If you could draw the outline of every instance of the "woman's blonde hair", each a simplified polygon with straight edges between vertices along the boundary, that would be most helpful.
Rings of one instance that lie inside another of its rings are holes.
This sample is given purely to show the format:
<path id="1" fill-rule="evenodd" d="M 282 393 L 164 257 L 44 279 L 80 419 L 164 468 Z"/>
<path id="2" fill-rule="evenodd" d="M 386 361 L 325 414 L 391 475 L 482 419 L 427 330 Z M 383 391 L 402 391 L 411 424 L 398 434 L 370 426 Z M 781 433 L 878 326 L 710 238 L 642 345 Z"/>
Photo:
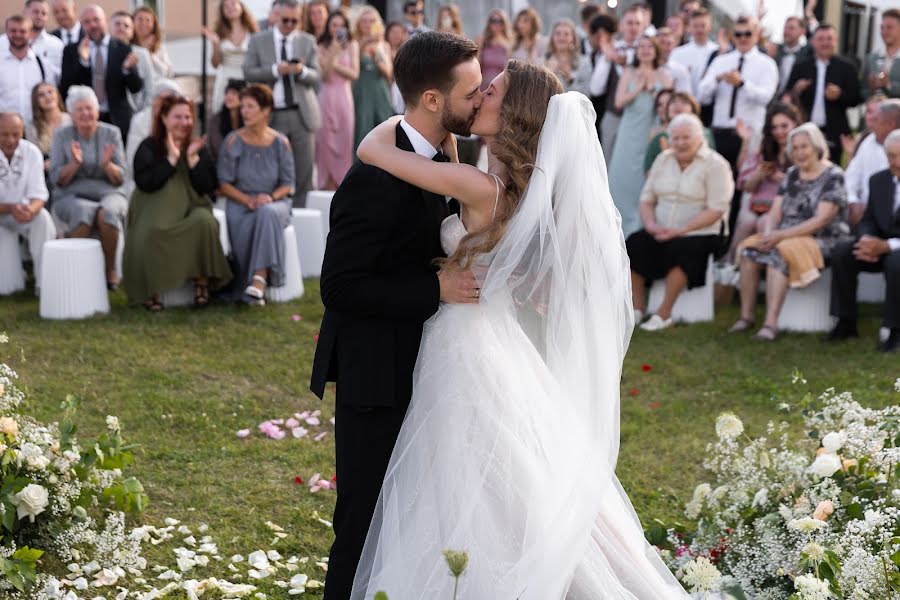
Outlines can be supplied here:
<path id="1" fill-rule="evenodd" d="M 353 28 L 353 37 L 360 41 L 361 46 L 370 39 L 380 41 L 384 39 L 384 23 L 378 11 L 373 7 L 368 5 L 361 8 L 358 12 L 355 17 Z M 371 31 L 370 38 L 367 38 L 360 33 L 359 22 L 365 15 L 370 15 L 374 16 L 374 22 Z"/>
<path id="2" fill-rule="evenodd" d="M 502 239 L 509 221 L 515 213 L 534 170 L 539 139 L 552 96 L 562 93 L 563 89 L 556 75 L 546 68 L 517 60 L 509 60 L 504 72 L 507 88 L 500 108 L 500 130 L 494 138 L 491 147 L 494 157 L 505 166 L 508 176 L 506 186 L 501 191 L 495 218 L 485 229 L 465 236 L 453 254 L 447 258 L 438 261 L 441 265 L 455 269 L 470 268 L 476 255 L 490 252 Z"/>

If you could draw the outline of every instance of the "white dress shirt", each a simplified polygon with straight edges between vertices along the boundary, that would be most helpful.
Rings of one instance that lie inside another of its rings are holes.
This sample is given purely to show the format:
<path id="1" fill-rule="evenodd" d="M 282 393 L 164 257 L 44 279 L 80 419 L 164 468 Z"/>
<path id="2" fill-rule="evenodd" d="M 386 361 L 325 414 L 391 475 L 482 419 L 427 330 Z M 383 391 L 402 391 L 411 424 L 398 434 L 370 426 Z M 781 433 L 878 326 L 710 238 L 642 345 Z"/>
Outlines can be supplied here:
<path id="1" fill-rule="evenodd" d="M 30 204 L 31 200 L 47 200 L 49 196 L 44 177 L 44 158 L 38 147 L 26 140 L 20 140 L 11 160 L 7 160 L 6 154 L 0 151 L 0 203 L 11 204 Z"/>
<path id="2" fill-rule="evenodd" d="M 787 84 L 793 67 L 796 63 L 797 54 L 805 47 L 804 43 L 798 42 L 792 49 L 782 45 L 782 53 L 783 53 L 779 67 L 779 91 L 783 91 Z"/>
<path id="3" fill-rule="evenodd" d="M 848 193 L 848 202 L 852 204 L 857 203 L 864 205 L 868 204 L 869 194 L 869 180 L 873 174 L 887 169 L 889 165 L 885 150 L 882 145 L 878 143 L 875 134 L 870 134 L 860 143 L 856 153 L 848 165 L 845 174 L 845 183 Z"/>
<path id="4" fill-rule="evenodd" d="M 894 188 L 894 211 L 895 217 L 900 209 L 900 178 L 893 176 Z M 889 238 L 887 242 L 892 252 L 900 250 L 900 238 Z"/>
<path id="5" fill-rule="evenodd" d="M 615 48 L 620 54 L 624 52 L 626 59 L 626 66 L 633 64 L 638 43 L 636 39 L 632 44 L 628 44 L 625 40 L 621 39 L 614 43 Z"/>
<path id="6" fill-rule="evenodd" d="M 826 123 L 825 96 L 824 95 L 826 83 L 825 78 L 826 71 L 829 63 L 816 58 L 816 66 L 817 74 L 814 100 L 810 117 L 810 121 L 820 127 L 824 127 Z"/>
<path id="7" fill-rule="evenodd" d="M 61 40 L 65 46 L 66 45 L 79 42 L 81 31 L 80 22 L 76 22 L 71 29 L 67 29 L 60 27 Z"/>
<path id="8" fill-rule="evenodd" d="M 764 126 L 767 105 L 775 95 L 779 79 L 777 66 L 774 60 L 754 47 L 743 56 L 744 60 L 741 70 L 742 85 L 736 88 L 724 81 L 717 81 L 717 76 L 727 72 L 737 70 L 741 56 L 740 52 L 736 50 L 715 58 L 700 83 L 698 99 L 702 104 L 714 103 L 712 126 L 716 128 L 735 128 L 737 118 L 741 118 L 754 132 L 761 132 Z M 734 116 L 731 116 L 731 103 L 733 94 L 737 94 Z"/>
<path id="9" fill-rule="evenodd" d="M 17 112 L 26 124 L 31 122 L 32 118 L 31 92 L 34 86 L 43 81 L 40 66 L 33 50 L 29 49 L 25 57 L 21 60 L 15 57 L 8 46 L 0 50 L 0 106 L 0 112 Z M 45 66 L 45 77 L 52 82 L 52 71 Z"/>
<path id="10" fill-rule="evenodd" d="M 416 153 L 430 160 L 439 152 L 433 147 L 428 140 L 403 118 L 400 120 L 400 125 L 409 139 Z"/>
<path id="11" fill-rule="evenodd" d="M 50 34 L 46 30 L 42 30 L 30 43 L 31 48 L 40 59 L 44 67 L 47 76 L 46 80 L 58 86 L 60 77 L 64 45 L 60 39 Z M 4 33 L 0 38 L 0 51 L 5 50 L 9 47 L 8 37 Z"/>
<path id="12" fill-rule="evenodd" d="M 612 64 L 601 51 L 597 56 L 589 84 L 589 89 L 590 95 L 596 97 L 604 95 L 608 90 L 606 89 L 613 64 Z M 614 94 L 616 90 L 611 90 Z"/>
<path id="13" fill-rule="evenodd" d="M 281 47 L 282 39 L 286 39 L 285 48 L 288 61 L 301 58 L 293 55 L 294 49 L 294 41 L 298 35 L 297 31 L 292 31 L 289 35 L 285 37 L 276 26 L 273 30 L 274 37 L 276 62 L 272 65 L 272 71 L 276 79 L 272 89 L 273 93 L 274 106 L 276 109 L 285 108 L 283 76 L 278 73 L 278 64 L 282 62 L 281 53 Z M 305 73 L 307 68 L 304 63 L 301 73 L 302 77 Z"/>
<path id="14" fill-rule="evenodd" d="M 672 87 L 677 91 L 693 94 L 693 90 L 691 76 L 687 68 L 680 63 L 672 61 L 670 57 L 668 62 L 661 67 L 669 73 L 672 80 Z"/>
<path id="15" fill-rule="evenodd" d="M 711 54 L 717 50 L 718 46 L 713 41 L 708 41 L 702 45 L 698 45 L 693 39 L 687 43 L 673 49 L 669 59 L 670 63 L 675 62 L 680 64 L 687 69 L 691 77 L 691 92 L 695 97 L 698 95 L 699 85 L 707 67 Z"/>

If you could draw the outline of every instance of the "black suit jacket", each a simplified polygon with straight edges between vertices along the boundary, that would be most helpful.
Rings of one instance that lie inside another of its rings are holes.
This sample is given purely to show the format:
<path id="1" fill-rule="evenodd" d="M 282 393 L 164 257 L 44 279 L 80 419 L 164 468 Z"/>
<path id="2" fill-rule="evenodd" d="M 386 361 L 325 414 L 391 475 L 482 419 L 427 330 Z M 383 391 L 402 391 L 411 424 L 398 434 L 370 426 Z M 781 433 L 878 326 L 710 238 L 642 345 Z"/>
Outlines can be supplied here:
<path id="1" fill-rule="evenodd" d="M 123 62 L 131 51 L 131 46 L 110 37 L 106 70 L 106 90 L 111 122 L 121 130 L 123 139 L 127 139 L 128 130 L 133 112 L 125 91 L 136 93 L 142 89 L 143 82 L 136 69 L 123 72 Z M 91 87 L 93 82 L 91 67 L 86 67 L 81 64 L 78 53 L 79 44 L 70 44 L 64 48 L 63 54 L 60 92 L 65 100 L 69 88 L 74 85 L 83 85 Z"/>
<path id="2" fill-rule="evenodd" d="M 846 114 L 847 109 L 858 105 L 862 100 L 858 78 L 857 70 L 849 60 L 839 56 L 833 56 L 826 69 L 825 76 L 826 84 L 835 84 L 843 90 L 841 95 L 836 101 L 825 100 L 826 122 L 823 132 L 830 142 L 839 144 L 841 134 L 847 134 L 851 131 Z M 801 104 L 807 115 L 811 115 L 815 98 L 817 75 L 815 55 L 802 60 L 798 59 L 792 70 L 786 86 L 786 91 L 790 90 L 799 79 L 811 79 L 812 83 L 799 97 Z"/>
<path id="3" fill-rule="evenodd" d="M 896 185 L 890 170 L 884 170 L 872 175 L 869 182 L 869 200 L 858 228 L 859 236 L 868 235 L 883 239 L 900 238 L 900 211 L 894 211 L 894 201 L 896 190 Z"/>
<path id="4" fill-rule="evenodd" d="M 320 283 L 325 310 L 314 360 L 310 388 L 321 399 L 327 381 L 337 382 L 339 404 L 357 407 L 395 407 L 405 411 L 411 398 L 413 374 L 424 322 L 438 310 L 440 290 L 433 259 L 444 256 L 440 241 L 440 225 L 451 212 L 444 198 L 419 189 L 375 167 L 357 163 L 350 170 L 335 194 L 331 206 L 330 225 Z M 414 149 L 399 123 L 396 130 L 398 147 L 408 151 Z"/>
<path id="5" fill-rule="evenodd" d="M 49 32 L 53 35 L 62 40 L 62 28 L 58 28 Z M 79 28 L 79 36 L 77 42 L 80 42 L 83 38 L 85 34 L 84 27 Z M 76 42 L 69 42 L 70 44 Z"/>

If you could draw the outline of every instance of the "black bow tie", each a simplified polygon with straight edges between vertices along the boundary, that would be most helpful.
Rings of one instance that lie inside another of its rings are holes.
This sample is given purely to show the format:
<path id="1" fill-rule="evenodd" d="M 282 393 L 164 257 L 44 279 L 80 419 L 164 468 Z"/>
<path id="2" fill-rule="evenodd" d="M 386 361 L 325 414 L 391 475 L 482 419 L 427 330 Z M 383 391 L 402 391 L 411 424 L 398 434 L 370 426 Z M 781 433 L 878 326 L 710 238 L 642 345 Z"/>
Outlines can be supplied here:
<path id="1" fill-rule="evenodd" d="M 449 158 L 445 156 L 442 152 L 438 151 L 434 156 L 432 160 L 436 162 L 450 162 Z"/>

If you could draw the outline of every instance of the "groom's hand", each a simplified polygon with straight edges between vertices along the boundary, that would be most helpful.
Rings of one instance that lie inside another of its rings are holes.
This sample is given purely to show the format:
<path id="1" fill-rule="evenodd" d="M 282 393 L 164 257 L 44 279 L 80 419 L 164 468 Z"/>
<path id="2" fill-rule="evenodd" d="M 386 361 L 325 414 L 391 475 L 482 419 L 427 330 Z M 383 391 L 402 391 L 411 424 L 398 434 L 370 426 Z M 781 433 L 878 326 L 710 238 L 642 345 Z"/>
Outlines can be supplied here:
<path id="1" fill-rule="evenodd" d="M 453 304 L 479 303 L 480 291 L 479 284 L 470 270 L 459 271 L 455 270 L 441 269 L 438 274 L 440 286 L 440 301 Z"/>

